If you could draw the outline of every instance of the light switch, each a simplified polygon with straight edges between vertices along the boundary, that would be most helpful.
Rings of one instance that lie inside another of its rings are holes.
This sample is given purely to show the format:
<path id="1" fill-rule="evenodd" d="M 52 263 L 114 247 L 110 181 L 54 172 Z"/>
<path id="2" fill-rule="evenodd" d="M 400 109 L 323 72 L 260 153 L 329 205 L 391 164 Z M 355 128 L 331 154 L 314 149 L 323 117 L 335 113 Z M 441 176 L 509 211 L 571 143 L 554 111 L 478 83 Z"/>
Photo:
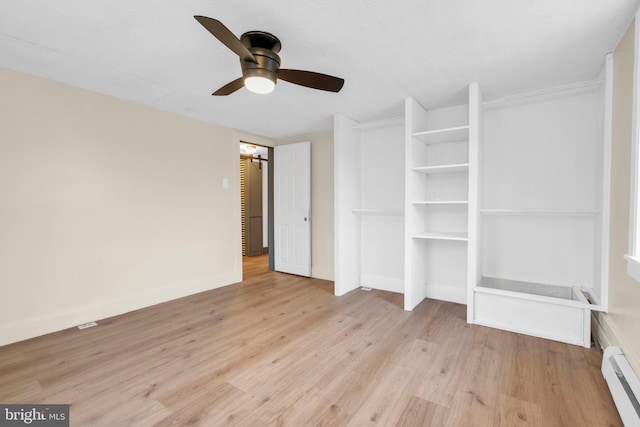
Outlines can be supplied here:
<path id="1" fill-rule="evenodd" d="M 222 188 L 229 188 L 229 182 L 228 178 L 223 178 L 222 181 Z"/>

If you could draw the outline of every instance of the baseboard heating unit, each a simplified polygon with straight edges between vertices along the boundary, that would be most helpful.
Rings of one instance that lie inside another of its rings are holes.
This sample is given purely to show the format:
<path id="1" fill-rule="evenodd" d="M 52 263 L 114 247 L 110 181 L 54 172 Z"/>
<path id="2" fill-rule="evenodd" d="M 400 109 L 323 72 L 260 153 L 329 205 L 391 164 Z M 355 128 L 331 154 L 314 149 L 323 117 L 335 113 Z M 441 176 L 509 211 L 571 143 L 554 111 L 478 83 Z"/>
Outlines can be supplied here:
<path id="1" fill-rule="evenodd" d="M 610 346 L 606 348 L 603 355 L 602 368 L 603 375 L 607 383 L 616 406 L 625 427 L 640 427 L 640 404 L 638 399 L 640 398 L 640 381 L 638 377 L 631 367 L 623 353 L 619 347 Z"/>

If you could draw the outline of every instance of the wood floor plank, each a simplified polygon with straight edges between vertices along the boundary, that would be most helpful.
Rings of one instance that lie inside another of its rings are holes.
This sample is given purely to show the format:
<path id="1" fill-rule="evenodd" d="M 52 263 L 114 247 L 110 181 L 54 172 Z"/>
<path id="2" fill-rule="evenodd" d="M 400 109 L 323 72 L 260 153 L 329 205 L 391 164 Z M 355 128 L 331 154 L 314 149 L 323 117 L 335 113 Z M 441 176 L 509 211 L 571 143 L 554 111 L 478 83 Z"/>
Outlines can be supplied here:
<path id="1" fill-rule="evenodd" d="M 499 397 L 497 407 L 498 417 L 494 425 L 501 427 L 530 426 L 550 426 L 544 418 L 542 411 L 539 405 L 526 401 L 518 399 L 502 394 Z"/>
<path id="2" fill-rule="evenodd" d="M 96 404 L 83 402 L 73 405 L 70 409 L 71 414 L 70 417 L 71 425 L 88 426 L 148 426 L 165 419 L 171 416 L 171 413 L 158 402 L 151 399 L 132 399 L 120 402 L 117 406 L 106 400 L 102 400 L 102 404 Z"/>
<path id="3" fill-rule="evenodd" d="M 339 298 L 333 295 L 333 282 L 267 271 L 265 257 L 245 258 L 244 282 L 98 321 L 98 326 L 83 330 L 73 328 L 0 348 L 0 401 L 4 403 L 71 403 L 71 425 L 106 426 L 323 426 L 503 426 L 522 425 L 565 426 L 622 426 L 599 369 L 601 352 L 465 323 L 466 306 L 426 299 L 411 312 L 403 311 L 402 295 L 387 292 L 355 290 Z"/>
<path id="4" fill-rule="evenodd" d="M 402 363 L 391 363 L 387 365 L 380 372 L 381 377 L 373 392 L 369 394 L 369 398 L 360 406 L 352 419 L 363 420 L 360 425 L 393 425 L 402 417 L 410 400 L 416 398 L 413 394 L 416 388 L 416 382 L 422 383 L 426 380 L 422 376 L 421 368 L 431 363 L 426 357 L 425 348 L 433 344 L 417 339 L 403 343 L 403 347 L 399 348 L 399 354 L 403 354 Z"/>
<path id="5" fill-rule="evenodd" d="M 412 396 L 404 407 L 400 418 L 394 426 L 401 427 L 422 426 L 441 425 L 436 419 L 440 416 L 445 409 L 436 404 L 420 398 Z"/>
<path id="6" fill-rule="evenodd" d="M 230 410 L 233 402 L 244 399 L 245 394 L 236 388 L 225 382 L 213 382 L 208 386 L 201 389 L 194 388 L 187 393 L 183 392 L 166 398 L 162 402 L 166 407 L 172 409 L 172 414 L 156 423 L 157 426 L 183 426 L 187 425 L 200 426 L 226 426 L 233 422 L 234 417 Z"/>

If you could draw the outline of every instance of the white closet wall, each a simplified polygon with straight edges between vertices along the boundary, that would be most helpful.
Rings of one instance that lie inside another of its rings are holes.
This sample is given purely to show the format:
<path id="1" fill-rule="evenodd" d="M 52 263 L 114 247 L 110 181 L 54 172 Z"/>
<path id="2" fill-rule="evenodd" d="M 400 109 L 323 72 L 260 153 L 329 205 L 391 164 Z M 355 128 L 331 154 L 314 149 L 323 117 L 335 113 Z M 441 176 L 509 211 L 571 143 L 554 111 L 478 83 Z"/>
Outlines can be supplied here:
<path id="1" fill-rule="evenodd" d="M 359 209 L 354 209 L 353 213 L 360 216 L 361 277 L 359 282 L 362 286 L 402 293 L 404 289 L 403 273 L 404 223 L 403 209 L 404 197 L 404 181 L 402 171 L 404 161 L 403 130 L 403 122 L 397 120 L 389 122 L 364 124 L 359 126 L 360 134 L 360 179 L 361 185 Z"/>
<path id="2" fill-rule="evenodd" d="M 486 276 L 566 286 L 577 285 L 592 287 L 596 280 L 596 267 L 600 262 L 594 262 L 597 222 L 600 214 L 599 185 L 602 167 L 601 142 L 598 138 L 596 88 L 590 87 L 577 93 L 557 93 L 550 97 L 532 98 L 513 104 L 498 104 L 485 112 L 486 141 L 484 149 L 483 208 L 486 238 L 483 243 L 484 262 L 483 271 Z"/>
<path id="3" fill-rule="evenodd" d="M 603 185 L 609 165 L 603 127 L 606 114 L 603 110 L 605 96 L 601 83 L 584 84 L 485 103 L 483 156 L 480 183 L 482 188 L 481 217 L 481 277 L 474 288 L 469 318 L 470 322 L 585 346 L 590 346 L 590 310 L 606 310 L 607 284 L 602 280 L 606 264 L 603 249 L 608 239 L 603 222 L 608 212 L 608 198 Z"/>
<path id="4" fill-rule="evenodd" d="M 404 270 L 404 214 L 403 210 L 404 196 L 404 128 L 402 118 L 361 124 L 342 116 L 336 116 L 334 130 L 336 217 L 336 269 L 335 294 L 341 295 L 360 286 L 402 293 L 404 286 L 403 274 Z"/>

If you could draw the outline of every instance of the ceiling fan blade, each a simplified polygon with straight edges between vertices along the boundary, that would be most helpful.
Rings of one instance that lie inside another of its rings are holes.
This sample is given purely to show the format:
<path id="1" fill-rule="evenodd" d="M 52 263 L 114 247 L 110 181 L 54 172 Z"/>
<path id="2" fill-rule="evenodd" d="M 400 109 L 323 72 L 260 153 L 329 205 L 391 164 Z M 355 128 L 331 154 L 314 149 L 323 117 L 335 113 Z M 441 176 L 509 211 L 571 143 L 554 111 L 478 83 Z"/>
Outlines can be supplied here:
<path id="1" fill-rule="evenodd" d="M 229 95 L 244 87 L 244 81 L 243 77 L 241 77 L 225 85 L 216 91 L 211 95 L 215 96 L 224 96 Z"/>
<path id="2" fill-rule="evenodd" d="M 221 42 L 240 57 L 242 60 L 250 62 L 257 63 L 257 60 L 244 44 L 225 26 L 219 21 L 215 19 L 203 16 L 193 16 L 198 22 Z"/>
<path id="3" fill-rule="evenodd" d="M 342 88 L 344 84 L 344 79 L 335 77 L 329 75 L 313 72 L 300 70 L 286 69 L 279 69 L 278 74 L 278 78 L 296 84 L 316 89 L 334 92 L 339 92 Z"/>

